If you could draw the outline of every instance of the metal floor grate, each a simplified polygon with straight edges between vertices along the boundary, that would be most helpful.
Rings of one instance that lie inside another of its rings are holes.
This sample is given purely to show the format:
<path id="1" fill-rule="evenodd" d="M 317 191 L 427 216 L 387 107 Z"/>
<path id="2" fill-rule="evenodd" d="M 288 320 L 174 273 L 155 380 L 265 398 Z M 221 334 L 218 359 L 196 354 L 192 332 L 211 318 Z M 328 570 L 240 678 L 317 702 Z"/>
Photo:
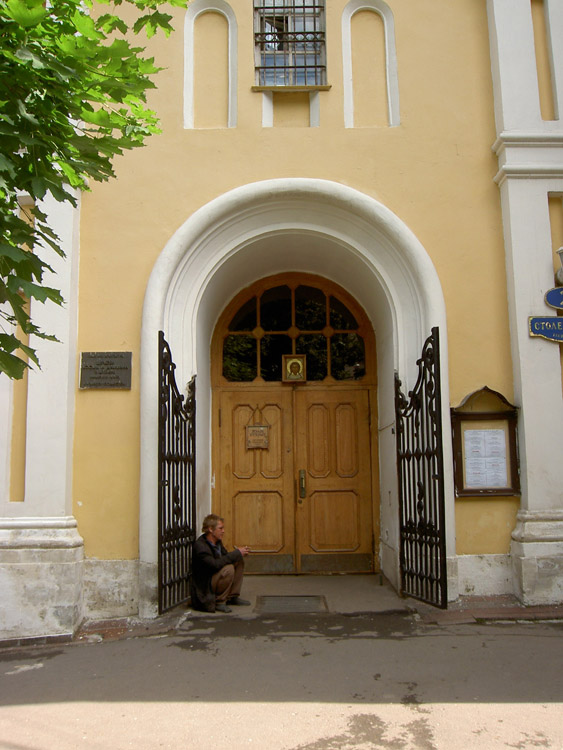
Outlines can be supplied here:
<path id="1" fill-rule="evenodd" d="M 256 611 L 262 613 L 315 613 L 328 611 L 326 600 L 324 596 L 316 595 L 300 595 L 296 596 L 257 596 L 256 603 Z"/>

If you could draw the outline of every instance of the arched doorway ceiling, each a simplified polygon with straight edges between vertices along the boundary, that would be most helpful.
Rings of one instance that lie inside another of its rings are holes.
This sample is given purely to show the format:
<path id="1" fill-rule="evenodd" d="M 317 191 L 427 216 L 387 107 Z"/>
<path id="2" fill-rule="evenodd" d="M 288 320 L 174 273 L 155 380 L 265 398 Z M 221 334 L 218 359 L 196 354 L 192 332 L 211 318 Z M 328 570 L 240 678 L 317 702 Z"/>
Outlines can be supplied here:
<path id="1" fill-rule="evenodd" d="M 433 325 L 442 331 L 443 393 L 447 393 L 446 317 L 443 294 L 435 268 L 421 243 L 398 217 L 375 199 L 347 186 L 324 180 L 296 178 L 264 181 L 245 185 L 218 197 L 194 213 L 174 234 L 157 260 L 150 277 L 144 302 L 141 356 L 141 560 L 156 560 L 156 509 L 152 508 L 156 496 L 157 394 L 157 334 L 164 329 L 177 365 L 177 376 L 180 387 L 197 371 L 198 379 L 198 445 L 209 454 L 209 348 L 214 326 L 224 306 L 239 290 L 260 278 L 287 270 L 309 272 L 332 279 L 355 296 L 373 322 L 377 342 L 381 425 L 394 423 L 393 373 L 396 369 L 407 388 L 415 384 L 417 359 Z M 197 484 L 209 484 L 210 468 L 201 457 Z"/>

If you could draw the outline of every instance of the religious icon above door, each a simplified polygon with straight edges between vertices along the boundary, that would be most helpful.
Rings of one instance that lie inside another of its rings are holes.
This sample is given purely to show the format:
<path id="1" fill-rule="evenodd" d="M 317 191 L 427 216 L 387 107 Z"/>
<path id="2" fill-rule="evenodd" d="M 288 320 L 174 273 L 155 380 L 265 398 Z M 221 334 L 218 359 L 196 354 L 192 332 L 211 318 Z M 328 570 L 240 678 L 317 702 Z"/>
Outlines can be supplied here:
<path id="1" fill-rule="evenodd" d="M 282 382 L 306 382 L 306 355 L 282 355 Z"/>

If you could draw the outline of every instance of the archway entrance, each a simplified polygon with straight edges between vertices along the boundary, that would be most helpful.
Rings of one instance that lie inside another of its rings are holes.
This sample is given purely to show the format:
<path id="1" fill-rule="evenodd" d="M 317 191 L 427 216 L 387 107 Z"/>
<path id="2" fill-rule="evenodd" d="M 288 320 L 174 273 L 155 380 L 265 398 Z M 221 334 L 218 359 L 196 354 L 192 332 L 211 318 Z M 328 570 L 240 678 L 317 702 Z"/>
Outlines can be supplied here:
<path id="1" fill-rule="evenodd" d="M 282 272 L 322 273 L 345 287 L 362 306 L 372 324 L 377 342 L 377 424 L 373 416 L 374 401 L 370 392 L 372 477 L 377 468 L 373 438 L 377 433 L 379 505 L 381 532 L 376 532 L 381 570 L 397 589 L 400 585 L 399 525 L 394 396 L 394 375 L 396 371 L 407 392 L 416 384 L 417 360 L 430 330 L 437 325 L 443 334 L 441 348 L 443 440 L 448 558 L 455 558 L 455 529 L 451 442 L 449 435 L 449 398 L 446 311 L 440 280 L 424 247 L 401 219 L 374 198 L 335 182 L 302 178 L 287 178 L 243 185 L 211 201 L 189 217 L 168 241 L 152 270 L 144 301 L 140 366 L 141 384 L 141 429 L 139 543 L 140 550 L 141 616 L 153 616 L 156 611 L 158 571 L 157 551 L 158 433 L 158 331 L 163 330 L 174 354 L 178 383 L 186 383 L 197 373 L 197 518 L 202 519 L 212 508 L 220 508 L 217 472 L 212 470 L 212 430 L 217 430 L 218 410 L 213 411 L 210 347 L 216 324 L 227 301 L 240 290 L 260 279 Z M 450 569 L 455 577 L 455 560 Z"/>
<path id="2" fill-rule="evenodd" d="M 223 312 L 214 332 L 212 347 L 214 510 L 225 517 L 233 545 L 247 544 L 254 550 L 247 563 L 248 572 L 275 573 L 322 573 L 371 572 L 376 568 L 379 515 L 377 439 L 370 426 L 376 423 L 376 361 L 373 329 L 362 308 L 342 288 L 327 279 L 303 273 L 290 273 L 262 279 L 237 295 Z"/>

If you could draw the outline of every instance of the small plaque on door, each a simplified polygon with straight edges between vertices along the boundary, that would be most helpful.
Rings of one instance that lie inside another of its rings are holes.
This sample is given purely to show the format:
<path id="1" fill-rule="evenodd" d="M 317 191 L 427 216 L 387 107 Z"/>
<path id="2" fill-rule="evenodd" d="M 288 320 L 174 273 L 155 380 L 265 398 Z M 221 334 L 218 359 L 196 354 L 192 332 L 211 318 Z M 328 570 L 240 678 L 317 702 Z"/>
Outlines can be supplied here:
<path id="1" fill-rule="evenodd" d="M 246 425 L 246 449 L 268 449 L 269 445 L 269 425 Z"/>

